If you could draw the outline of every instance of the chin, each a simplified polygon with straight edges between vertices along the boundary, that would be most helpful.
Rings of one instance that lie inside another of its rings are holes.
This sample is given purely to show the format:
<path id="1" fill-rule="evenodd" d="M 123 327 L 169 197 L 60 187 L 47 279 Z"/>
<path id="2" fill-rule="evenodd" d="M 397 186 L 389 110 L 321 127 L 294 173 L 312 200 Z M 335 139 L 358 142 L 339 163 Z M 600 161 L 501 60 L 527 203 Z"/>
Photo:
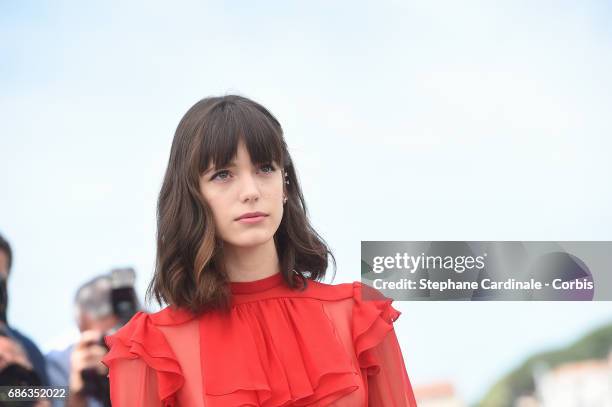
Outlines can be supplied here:
<path id="1" fill-rule="evenodd" d="M 232 241 L 232 245 L 239 247 L 252 247 L 262 245 L 268 243 L 273 237 L 273 235 L 266 234 L 262 233 L 252 233 L 251 236 L 243 236 L 240 238 Z"/>

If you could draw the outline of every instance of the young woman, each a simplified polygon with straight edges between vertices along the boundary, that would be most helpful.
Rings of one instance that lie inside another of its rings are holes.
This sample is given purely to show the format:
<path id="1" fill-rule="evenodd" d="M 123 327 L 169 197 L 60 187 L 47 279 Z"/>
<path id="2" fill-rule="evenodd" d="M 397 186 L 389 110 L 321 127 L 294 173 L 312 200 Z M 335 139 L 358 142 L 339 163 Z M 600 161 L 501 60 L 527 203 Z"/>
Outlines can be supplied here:
<path id="1" fill-rule="evenodd" d="M 109 368 L 113 407 L 152 406 L 224 407 L 243 406 L 279 407 L 284 406 L 417 406 L 392 324 L 400 313 L 391 306 L 391 301 L 360 282 L 332 285 L 322 283 L 331 252 L 309 223 L 304 200 L 280 124 L 265 107 L 246 98 L 234 95 L 201 99 L 183 117 L 175 133 L 168 165 L 158 201 L 157 265 L 148 293 L 169 306 L 154 314 L 139 313 L 117 333 L 105 338 L 110 350 L 103 361 Z M 361 294 L 367 289 L 378 298 L 366 301 Z"/>

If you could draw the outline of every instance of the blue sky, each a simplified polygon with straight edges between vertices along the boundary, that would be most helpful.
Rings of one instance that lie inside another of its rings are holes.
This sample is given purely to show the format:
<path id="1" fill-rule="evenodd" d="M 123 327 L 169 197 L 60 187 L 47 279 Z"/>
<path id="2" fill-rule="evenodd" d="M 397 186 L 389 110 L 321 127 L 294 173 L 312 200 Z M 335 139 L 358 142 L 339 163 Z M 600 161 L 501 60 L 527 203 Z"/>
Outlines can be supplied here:
<path id="1" fill-rule="evenodd" d="M 71 299 L 78 284 L 112 267 L 131 265 L 137 269 L 139 294 L 144 293 L 154 262 L 155 204 L 175 127 L 185 111 L 200 98 L 214 94 L 239 93 L 265 104 L 281 121 L 304 191 L 313 224 L 334 250 L 339 263 L 335 284 L 360 278 L 360 240 L 612 240 L 610 173 L 612 86 L 612 33 L 609 23 L 611 7 L 608 2 L 398 2 L 284 2 L 259 4 L 190 2 L 99 2 L 94 4 L 70 1 L 49 2 L 0 2 L 0 171 L 3 190 L 0 201 L 0 231 L 11 240 L 16 255 L 10 286 L 9 320 L 48 349 L 73 329 Z M 398 303 L 397 329 L 411 379 L 417 384 L 442 378 L 452 380 L 468 401 L 478 397 L 495 378 L 533 352 L 563 345 L 612 317 L 610 303 Z"/>

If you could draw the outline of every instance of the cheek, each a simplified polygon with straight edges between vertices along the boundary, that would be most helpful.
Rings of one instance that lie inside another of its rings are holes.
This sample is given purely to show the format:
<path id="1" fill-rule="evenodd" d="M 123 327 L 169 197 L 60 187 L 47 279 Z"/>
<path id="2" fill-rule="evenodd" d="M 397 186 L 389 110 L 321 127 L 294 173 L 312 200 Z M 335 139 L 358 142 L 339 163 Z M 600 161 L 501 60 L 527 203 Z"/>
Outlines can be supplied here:
<path id="1" fill-rule="evenodd" d="M 272 209 L 271 209 L 274 217 L 273 222 L 274 228 L 277 229 L 281 222 L 284 215 L 285 207 L 283 203 L 283 193 L 282 189 L 277 193 L 275 194 L 273 199 L 271 203 Z"/>
<path id="2" fill-rule="evenodd" d="M 280 197 L 282 198 L 283 193 L 284 193 L 282 181 L 279 177 L 276 178 L 272 180 L 271 180 L 267 187 L 268 194 L 267 195 L 271 198 L 275 198 Z"/>
<path id="3" fill-rule="evenodd" d="M 217 228 L 223 228 L 223 224 L 226 223 L 227 212 L 228 204 L 223 201 L 223 196 L 219 194 L 215 194 L 207 191 L 209 193 L 203 193 L 201 194 L 209 208 L 212 213 L 214 222 Z"/>
<path id="4" fill-rule="evenodd" d="M 217 227 L 223 227 L 223 224 L 227 223 L 229 214 L 228 209 L 228 205 L 219 199 L 214 199 L 208 201 L 209 206 L 213 214 L 214 220 Z"/>

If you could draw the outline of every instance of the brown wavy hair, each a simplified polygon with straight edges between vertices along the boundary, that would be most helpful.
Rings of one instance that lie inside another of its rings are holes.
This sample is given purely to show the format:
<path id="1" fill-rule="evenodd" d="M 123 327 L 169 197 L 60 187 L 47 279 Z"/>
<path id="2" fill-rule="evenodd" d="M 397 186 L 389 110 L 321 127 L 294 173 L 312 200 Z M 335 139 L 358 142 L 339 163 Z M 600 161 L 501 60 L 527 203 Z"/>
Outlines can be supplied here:
<path id="1" fill-rule="evenodd" d="M 236 95 L 203 98 L 188 110 L 177 127 L 172 144 L 169 160 L 157 204 L 157 250 L 155 272 L 147 290 L 147 300 L 154 298 L 160 305 L 164 303 L 198 313 L 211 309 L 230 310 L 231 294 L 223 262 L 223 243 L 217 235 L 212 212 L 202 196 L 199 187 L 200 176 L 211 164 L 218 168 L 225 167 L 236 155 L 238 143 L 243 140 L 253 163 L 277 162 L 286 172 L 289 183 L 284 185 L 287 198 L 282 219 L 274 238 L 284 280 L 292 289 L 306 288 L 308 279 L 320 281 L 324 278 L 330 256 L 336 268 L 335 258 L 327 245 L 309 223 L 306 205 L 284 137 L 280 123 L 266 108 L 250 99 Z"/>

